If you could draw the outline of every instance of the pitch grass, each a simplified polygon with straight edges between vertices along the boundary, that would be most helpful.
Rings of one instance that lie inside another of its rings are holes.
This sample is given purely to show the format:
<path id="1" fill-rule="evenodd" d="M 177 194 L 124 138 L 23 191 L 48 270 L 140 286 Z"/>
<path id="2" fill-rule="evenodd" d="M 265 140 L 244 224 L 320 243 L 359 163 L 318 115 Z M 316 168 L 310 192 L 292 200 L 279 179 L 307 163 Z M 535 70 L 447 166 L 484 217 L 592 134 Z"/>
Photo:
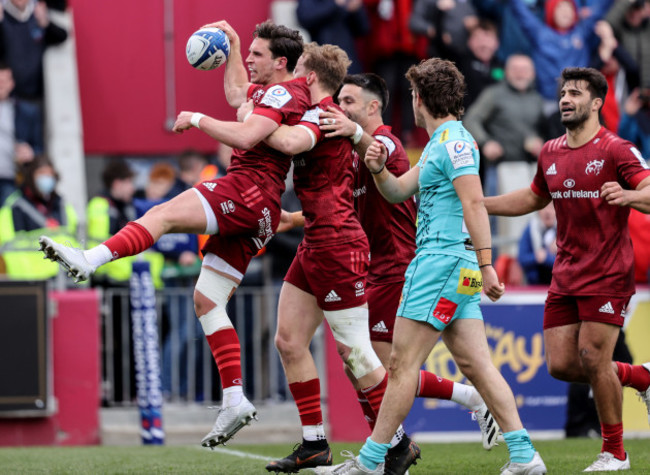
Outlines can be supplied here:
<path id="1" fill-rule="evenodd" d="M 239 445 L 234 443 L 223 450 L 212 451 L 198 447 L 174 446 L 138 447 L 117 447 L 113 446 L 54 448 L 50 447 L 16 448 L 0 448 L 0 474 L 7 474 L 225 474 L 265 474 L 265 461 L 286 456 L 293 448 L 288 445 Z M 411 475 L 424 474 L 498 474 L 502 465 L 507 461 L 507 449 L 502 441 L 499 445 L 489 452 L 484 451 L 478 443 L 422 444 L 422 459 L 410 471 Z M 577 474 L 594 461 L 600 450 L 600 442 L 592 439 L 568 439 L 555 441 L 536 441 L 535 445 L 542 455 L 550 474 Z M 632 468 L 628 473 L 650 474 L 650 439 L 633 439 L 624 441 L 631 458 Z M 338 453 L 345 449 L 358 451 L 360 444 L 333 444 L 334 462 L 339 463 L 344 460 Z"/>

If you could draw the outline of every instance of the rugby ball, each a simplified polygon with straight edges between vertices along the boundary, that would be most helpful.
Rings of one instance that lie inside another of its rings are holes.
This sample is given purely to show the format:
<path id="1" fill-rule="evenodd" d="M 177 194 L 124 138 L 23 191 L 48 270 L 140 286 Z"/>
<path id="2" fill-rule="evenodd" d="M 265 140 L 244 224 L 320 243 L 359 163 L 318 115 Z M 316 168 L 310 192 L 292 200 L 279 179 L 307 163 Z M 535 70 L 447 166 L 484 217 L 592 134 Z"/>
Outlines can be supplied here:
<path id="1" fill-rule="evenodd" d="M 221 29 L 215 28 L 204 28 L 197 31 L 191 35 L 187 43 L 186 50 L 186 54 L 189 64 L 198 70 L 212 70 L 222 65 L 226 61 L 230 51 L 230 45 L 228 37 Z"/>

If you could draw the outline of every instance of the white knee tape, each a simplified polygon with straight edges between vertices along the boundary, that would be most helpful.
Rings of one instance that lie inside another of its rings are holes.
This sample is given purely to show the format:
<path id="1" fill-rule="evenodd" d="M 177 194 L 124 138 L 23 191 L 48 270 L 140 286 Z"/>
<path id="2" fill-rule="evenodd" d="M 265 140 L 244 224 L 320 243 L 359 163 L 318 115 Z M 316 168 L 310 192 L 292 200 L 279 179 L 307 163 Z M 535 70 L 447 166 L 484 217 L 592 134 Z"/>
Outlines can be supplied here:
<path id="1" fill-rule="evenodd" d="M 346 363 L 350 370 L 357 379 L 365 376 L 382 365 L 371 344 L 368 326 L 368 309 L 363 307 L 355 307 L 349 309 L 333 311 L 324 311 L 324 314 L 332 330 L 335 340 L 347 346 L 351 350 Z"/>
<path id="2" fill-rule="evenodd" d="M 226 305 L 232 290 L 238 286 L 231 280 L 205 268 L 202 268 L 195 287 L 197 291 L 216 304 L 216 307 L 199 317 L 200 322 L 206 335 L 209 335 L 222 328 L 233 326 L 226 312 Z"/>

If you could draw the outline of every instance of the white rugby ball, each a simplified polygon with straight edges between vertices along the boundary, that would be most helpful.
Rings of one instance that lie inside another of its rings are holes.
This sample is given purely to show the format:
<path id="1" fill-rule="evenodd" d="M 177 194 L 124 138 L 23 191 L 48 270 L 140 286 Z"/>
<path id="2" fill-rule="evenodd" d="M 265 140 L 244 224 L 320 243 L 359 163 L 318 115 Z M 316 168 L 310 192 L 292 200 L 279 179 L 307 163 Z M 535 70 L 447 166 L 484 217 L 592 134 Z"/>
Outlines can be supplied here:
<path id="1" fill-rule="evenodd" d="M 221 29 L 215 28 L 204 28 L 197 31 L 191 35 L 187 43 L 186 50 L 186 55 L 189 63 L 195 68 L 201 70 L 212 70 L 222 65 L 226 61 L 230 51 L 230 45 L 228 37 Z"/>

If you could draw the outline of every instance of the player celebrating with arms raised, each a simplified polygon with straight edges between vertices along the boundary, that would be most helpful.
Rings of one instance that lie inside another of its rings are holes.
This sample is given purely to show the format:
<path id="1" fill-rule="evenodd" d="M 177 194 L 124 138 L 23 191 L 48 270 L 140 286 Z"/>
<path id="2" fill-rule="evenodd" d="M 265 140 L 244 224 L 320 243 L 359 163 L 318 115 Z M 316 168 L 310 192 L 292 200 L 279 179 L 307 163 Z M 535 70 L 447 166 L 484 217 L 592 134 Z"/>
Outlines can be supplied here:
<path id="1" fill-rule="evenodd" d="M 282 124 L 297 124 L 310 103 L 309 91 L 304 79 L 293 79 L 292 72 L 304 48 L 300 32 L 268 22 L 257 25 L 246 62 L 252 78 L 250 83 L 241 53 L 239 36 L 224 20 L 205 27 L 219 27 L 229 36 L 231 50 L 226 65 L 224 84 L 227 100 L 231 106 L 238 107 L 248 99 L 252 99 L 255 108 L 246 123 L 220 121 L 196 112 L 180 112 L 173 129 L 179 133 L 194 127 L 235 149 L 227 176 L 205 182 L 150 210 L 142 217 L 126 226 L 104 243 L 86 251 L 65 247 L 54 242 L 46 236 L 41 237 L 41 246 L 47 257 L 57 261 L 79 281 L 87 279 L 100 266 L 118 258 L 139 254 L 153 245 L 165 233 L 198 233 L 211 235 L 203 248 L 204 258 L 194 294 L 195 309 L 218 367 L 223 389 L 223 404 L 212 431 L 203 438 L 202 445 L 211 447 L 227 441 L 256 415 L 256 410 L 243 394 L 240 347 L 239 339 L 226 312 L 226 304 L 240 283 L 251 259 L 272 237 L 280 218 L 280 198 L 285 188 L 285 179 L 291 164 L 290 157 L 261 142 Z"/>
<path id="2" fill-rule="evenodd" d="M 551 376 L 565 381 L 591 384 L 602 430 L 603 442 L 600 456 L 584 471 L 614 471 L 630 469 L 629 458 L 623 447 L 622 404 L 621 384 L 637 388 L 647 405 L 650 423 L 650 363 L 635 366 L 611 361 L 629 299 L 634 293 L 633 251 L 628 229 L 629 206 L 646 213 L 650 212 L 650 169 L 637 149 L 600 125 L 599 112 L 604 102 L 608 87 L 605 77 L 594 68 L 567 68 L 562 73 L 559 107 L 566 134 L 545 144 L 539 157 L 537 173 L 530 187 L 500 196 L 486 198 L 486 208 L 491 215 L 517 216 L 541 209 L 553 200 L 557 218 L 557 244 L 558 250 L 544 312 L 544 337 L 547 366 Z"/>

